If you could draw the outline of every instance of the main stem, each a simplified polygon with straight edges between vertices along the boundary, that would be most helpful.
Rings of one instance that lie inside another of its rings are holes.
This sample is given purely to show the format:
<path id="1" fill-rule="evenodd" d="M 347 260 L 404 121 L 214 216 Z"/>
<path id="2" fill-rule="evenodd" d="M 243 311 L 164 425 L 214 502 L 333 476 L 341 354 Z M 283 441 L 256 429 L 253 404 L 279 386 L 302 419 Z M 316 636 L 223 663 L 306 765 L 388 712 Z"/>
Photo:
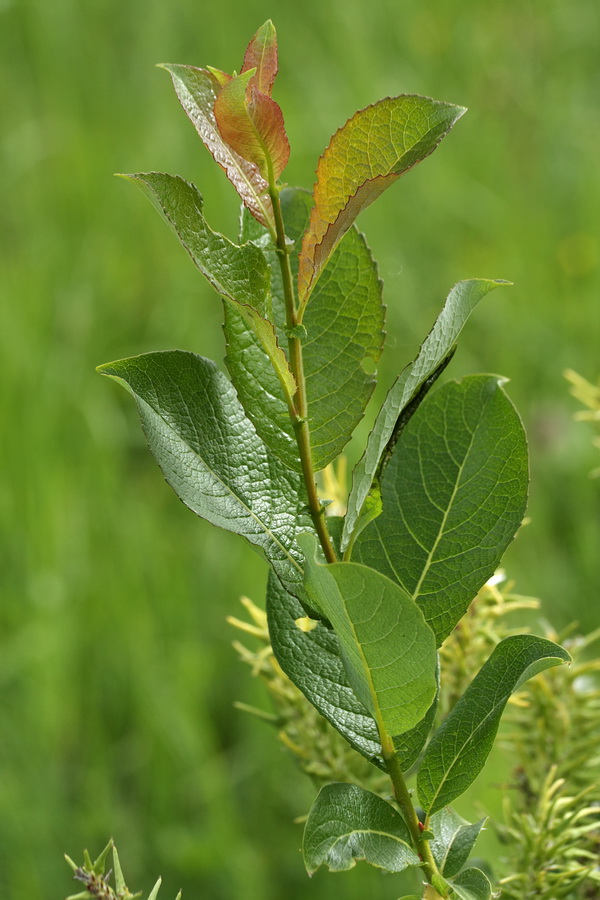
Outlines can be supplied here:
<path id="1" fill-rule="evenodd" d="M 392 740 L 385 734 L 381 736 L 383 757 L 392 782 L 395 797 L 411 835 L 413 844 L 421 859 L 421 866 L 430 886 L 435 878 L 441 879 L 428 839 L 423 836 L 423 831 L 415 810 L 410 793 L 407 787 L 397 755 L 394 749 Z M 427 898 L 432 894 L 426 894 Z M 438 896 L 437 891 L 434 896 Z"/>
<path id="2" fill-rule="evenodd" d="M 270 191 L 275 220 L 277 253 L 281 270 L 285 303 L 290 368 L 296 382 L 297 390 L 294 400 L 295 407 L 290 413 L 296 437 L 311 517 L 318 535 L 327 563 L 335 563 L 337 559 L 325 521 L 324 509 L 321 504 L 317 492 L 310 440 L 310 433 L 301 339 L 293 333 L 299 324 L 295 301 L 289 249 L 286 240 L 278 188 L 272 183 Z"/>

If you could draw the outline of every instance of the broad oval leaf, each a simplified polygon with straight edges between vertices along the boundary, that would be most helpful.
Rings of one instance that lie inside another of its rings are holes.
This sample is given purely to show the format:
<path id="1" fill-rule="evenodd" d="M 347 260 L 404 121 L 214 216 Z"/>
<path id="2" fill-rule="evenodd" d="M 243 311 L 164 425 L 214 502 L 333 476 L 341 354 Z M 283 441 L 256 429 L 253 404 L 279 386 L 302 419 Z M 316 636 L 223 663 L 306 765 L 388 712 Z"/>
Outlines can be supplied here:
<path id="1" fill-rule="evenodd" d="M 299 479 L 274 459 L 245 415 L 231 384 L 210 360 L 185 351 L 163 351 L 109 363 L 99 367 L 99 371 L 123 384 L 134 396 L 148 443 L 166 479 L 186 506 L 215 525 L 243 536 L 267 558 L 288 589 L 297 593 L 301 592 L 302 556 L 295 545 L 296 529 L 305 526 L 301 511 L 306 503 Z"/>
<path id="2" fill-rule="evenodd" d="M 326 865 L 330 871 L 345 871 L 355 866 L 357 860 L 364 860 L 371 865 L 393 873 L 399 873 L 409 866 L 420 865 L 420 859 L 412 848 L 408 829 L 399 813 L 388 803 L 380 797 L 353 784 L 333 783 L 322 788 L 311 808 L 305 828 L 303 842 L 303 855 L 307 872 L 311 875 L 322 865 Z"/>
<path id="3" fill-rule="evenodd" d="M 222 86 L 216 74 L 207 70 L 186 65 L 164 64 L 163 67 L 170 73 L 176 93 L 184 110 L 205 145 L 216 161 L 223 169 L 245 205 L 256 219 L 273 233 L 275 231 L 272 202 L 269 193 L 269 185 L 262 176 L 257 165 L 243 158 L 230 147 L 220 134 L 214 115 L 214 105 Z"/>
<path id="4" fill-rule="evenodd" d="M 445 807 L 433 815 L 429 821 L 428 828 L 435 836 L 430 843 L 431 849 L 440 873 L 448 878 L 457 874 L 465 864 L 482 829 L 488 819 L 486 817 L 471 825 L 450 807 Z"/>
<path id="5" fill-rule="evenodd" d="M 470 376 L 458 382 L 450 382 L 424 400 L 401 434 L 381 480 L 382 513 L 358 536 L 353 557 L 396 580 L 421 608 L 440 645 L 466 611 L 472 599 L 493 572 L 522 522 L 527 500 L 528 466 L 526 439 L 519 416 L 496 376 Z"/>
<path id="6" fill-rule="evenodd" d="M 387 770 L 382 756 L 377 724 L 351 688 L 342 659 L 339 641 L 335 633 L 320 622 L 310 631 L 302 631 L 295 622 L 306 614 L 299 601 L 285 589 L 274 574 L 269 574 L 266 604 L 270 637 L 274 654 L 283 671 L 315 707 L 355 750 L 378 767 Z M 403 773 L 411 768 L 418 758 L 425 744 L 433 723 L 437 704 L 435 700 L 423 720 L 412 729 L 394 738 L 394 747 Z"/>
<path id="7" fill-rule="evenodd" d="M 346 236 L 332 257 L 313 295 L 304 317 L 303 356 L 313 460 L 316 471 L 322 469 L 340 454 L 362 417 L 375 385 L 375 376 L 364 370 L 366 366 L 376 364 L 383 350 L 385 308 L 382 301 L 382 288 L 377 269 L 363 236 L 353 227 Z M 226 314 L 227 365 L 248 415 L 253 419 L 258 431 L 285 463 L 299 472 L 300 466 L 295 437 L 288 413 L 285 399 L 262 349 L 252 335 L 244 334 L 243 324 L 235 310 Z M 312 200 L 307 193 L 298 189 L 285 189 L 281 196 L 286 233 L 291 240 L 298 240 L 305 227 Z M 271 314 L 281 341 L 284 337 L 285 310 L 279 265 L 274 249 L 266 248 L 265 252 L 271 266 L 272 300 Z M 247 216 L 242 218 L 242 240 L 261 240 L 264 236 L 259 226 Z M 293 251 L 291 259 L 293 270 L 297 265 L 297 254 Z"/>
<path id="8" fill-rule="evenodd" d="M 384 99 L 358 112 L 335 133 L 318 164 L 314 195 L 315 202 L 308 229 L 304 237 L 300 256 L 298 286 L 300 300 L 305 301 L 337 244 L 353 223 L 359 213 L 376 200 L 379 195 L 405 172 L 430 154 L 466 110 L 461 107 L 416 95 L 402 95 L 398 97 Z"/>
<path id="9" fill-rule="evenodd" d="M 502 713 L 511 694 L 525 681 L 547 668 L 570 661 L 570 656 L 563 648 L 548 640 L 530 635 L 515 635 L 502 640 L 430 742 L 420 767 L 417 782 L 420 802 L 427 814 L 431 814 L 450 803 L 468 788 L 482 768 L 492 748 Z"/>
<path id="10" fill-rule="evenodd" d="M 468 868 L 450 882 L 453 893 L 452 895 L 457 897 L 461 900 L 491 900 L 492 896 L 492 885 L 485 873 L 476 868 Z"/>
<path id="11" fill-rule="evenodd" d="M 356 532 L 362 510 L 376 477 L 380 472 L 384 456 L 404 411 L 450 356 L 456 341 L 470 314 L 482 298 L 499 286 L 509 284 L 505 281 L 474 279 L 458 283 L 451 291 L 430 333 L 423 343 L 415 360 L 404 369 L 388 393 L 368 440 L 366 450 L 354 471 L 341 548 L 346 549 Z"/>
<path id="12" fill-rule="evenodd" d="M 284 588 L 274 574 L 270 573 L 268 582 L 266 603 L 269 632 L 273 651 L 278 662 L 285 673 L 315 707 L 350 744 L 360 754 L 380 767 L 384 768 L 376 723 L 350 686 L 341 657 L 338 638 L 333 631 L 320 622 L 310 631 L 302 631 L 295 622 L 306 613 L 296 598 Z"/>
<path id="13" fill-rule="evenodd" d="M 418 724 L 430 709 L 437 692 L 437 656 L 434 636 L 418 607 L 397 584 L 374 570 L 354 563 L 319 564 L 316 559 L 316 540 L 312 534 L 301 534 L 298 541 L 305 555 L 305 587 L 311 604 L 330 621 L 338 637 L 349 682 L 360 700 L 376 721 L 380 734 L 392 737 L 405 733 Z"/>

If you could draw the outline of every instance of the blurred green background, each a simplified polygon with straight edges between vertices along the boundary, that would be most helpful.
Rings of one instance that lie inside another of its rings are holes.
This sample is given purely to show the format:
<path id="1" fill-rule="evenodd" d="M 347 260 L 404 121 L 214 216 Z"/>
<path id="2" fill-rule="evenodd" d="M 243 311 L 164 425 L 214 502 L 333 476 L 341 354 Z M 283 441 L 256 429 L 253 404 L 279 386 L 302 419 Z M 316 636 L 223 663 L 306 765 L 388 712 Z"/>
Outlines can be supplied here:
<path id="1" fill-rule="evenodd" d="M 298 851 L 301 833 L 292 820 L 307 810 L 314 791 L 266 726 L 231 708 L 235 698 L 262 706 L 264 698 L 232 651 L 225 615 L 237 612 L 240 593 L 262 601 L 266 566 L 243 542 L 198 520 L 172 496 L 145 447 L 133 405 L 124 393 L 93 372 L 101 362 L 149 350 L 180 347 L 222 360 L 221 306 L 144 198 L 111 173 L 156 169 L 179 173 L 199 184 L 212 226 L 236 235 L 237 197 L 197 139 L 157 61 L 239 68 L 246 42 L 265 18 L 273 17 L 279 33 L 281 63 L 276 95 L 283 108 L 293 150 L 286 179 L 308 186 L 328 137 L 357 109 L 391 93 L 420 92 L 471 108 L 439 150 L 366 212 L 361 221 L 386 283 L 389 339 L 377 398 L 416 350 L 453 282 L 475 276 L 510 278 L 515 287 L 494 293 L 470 321 L 449 375 L 489 370 L 506 375 L 530 436 L 532 460 L 531 521 L 505 560 L 521 592 L 544 597 L 546 614 L 560 624 L 577 617 L 586 630 L 598 625 L 599 489 L 586 475 L 598 462 L 589 427 L 570 420 L 576 406 L 561 372 L 568 365 L 594 380 L 600 371 L 599 8 L 597 0 L 306 0 L 296 2 L 156 0 L 0 0 L 3 201 L 0 207 L 3 298 L 0 313 L 2 439 L 0 665 L 0 896 L 12 900 L 54 900 L 73 890 L 61 853 L 99 850 L 112 833 L 118 842 L 131 885 L 147 890 L 160 872 L 166 900 L 182 886 L 186 898 L 265 900 L 293 897 L 322 900 L 338 889 L 348 898 L 391 898 L 403 893 L 397 880 L 366 871 L 306 880 Z M 367 421 L 349 451 L 354 460 L 369 428 Z"/>

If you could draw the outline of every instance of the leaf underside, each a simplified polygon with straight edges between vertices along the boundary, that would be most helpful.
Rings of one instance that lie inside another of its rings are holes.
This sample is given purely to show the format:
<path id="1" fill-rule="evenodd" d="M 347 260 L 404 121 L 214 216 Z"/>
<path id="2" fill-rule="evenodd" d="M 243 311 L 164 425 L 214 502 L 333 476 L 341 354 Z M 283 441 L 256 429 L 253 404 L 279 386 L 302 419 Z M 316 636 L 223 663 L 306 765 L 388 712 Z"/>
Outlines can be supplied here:
<path id="1" fill-rule="evenodd" d="M 244 159 L 227 145 L 220 134 L 214 115 L 214 107 L 220 88 L 219 82 L 215 75 L 208 70 L 184 65 L 165 64 L 163 67 L 170 73 L 177 96 L 183 108 L 203 142 L 215 160 L 223 169 L 251 214 L 266 227 L 273 227 L 273 209 L 267 181 L 261 175 L 257 165 Z"/>

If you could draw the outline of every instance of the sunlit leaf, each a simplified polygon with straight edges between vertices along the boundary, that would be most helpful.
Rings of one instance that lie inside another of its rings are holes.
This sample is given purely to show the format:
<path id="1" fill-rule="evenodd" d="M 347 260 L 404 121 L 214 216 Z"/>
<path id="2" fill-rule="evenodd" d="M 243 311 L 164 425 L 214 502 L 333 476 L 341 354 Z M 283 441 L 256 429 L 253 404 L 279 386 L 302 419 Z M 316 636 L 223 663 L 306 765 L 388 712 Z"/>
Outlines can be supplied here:
<path id="1" fill-rule="evenodd" d="M 379 195 L 405 172 L 431 153 L 465 110 L 461 107 L 415 95 L 404 95 L 382 100 L 358 112 L 333 136 L 318 165 L 314 196 L 315 204 L 301 250 L 298 282 L 300 300 L 306 300 L 325 264 L 341 238 L 350 227 L 360 212 L 376 200 Z"/>
<path id="2" fill-rule="evenodd" d="M 316 558 L 316 540 L 312 534 L 299 535 L 298 541 L 305 555 L 305 586 L 311 604 L 330 621 L 338 637 L 349 682 L 360 700 L 376 721 L 381 732 L 392 737 L 407 732 L 421 721 L 433 703 L 437 691 L 435 638 L 417 606 L 397 584 L 374 570 L 354 563 L 319 564 Z"/>
<path id="3" fill-rule="evenodd" d="M 380 797 L 353 784 L 333 783 L 322 788 L 311 809 L 305 828 L 303 842 L 303 852 L 306 869 L 311 875 L 323 864 L 331 871 L 343 871 L 353 868 L 358 860 L 364 860 L 371 865 L 397 874 L 409 866 L 421 864 L 419 858 L 410 845 L 410 835 L 402 817 L 392 806 Z"/>
<path id="4" fill-rule="evenodd" d="M 429 815 L 450 803 L 468 788 L 482 768 L 492 748 L 502 713 L 511 694 L 527 680 L 547 668 L 570 661 L 570 656 L 563 648 L 546 639 L 524 634 L 509 637 L 500 642 L 490 657 L 430 742 L 420 766 L 417 783 L 420 803 Z"/>

